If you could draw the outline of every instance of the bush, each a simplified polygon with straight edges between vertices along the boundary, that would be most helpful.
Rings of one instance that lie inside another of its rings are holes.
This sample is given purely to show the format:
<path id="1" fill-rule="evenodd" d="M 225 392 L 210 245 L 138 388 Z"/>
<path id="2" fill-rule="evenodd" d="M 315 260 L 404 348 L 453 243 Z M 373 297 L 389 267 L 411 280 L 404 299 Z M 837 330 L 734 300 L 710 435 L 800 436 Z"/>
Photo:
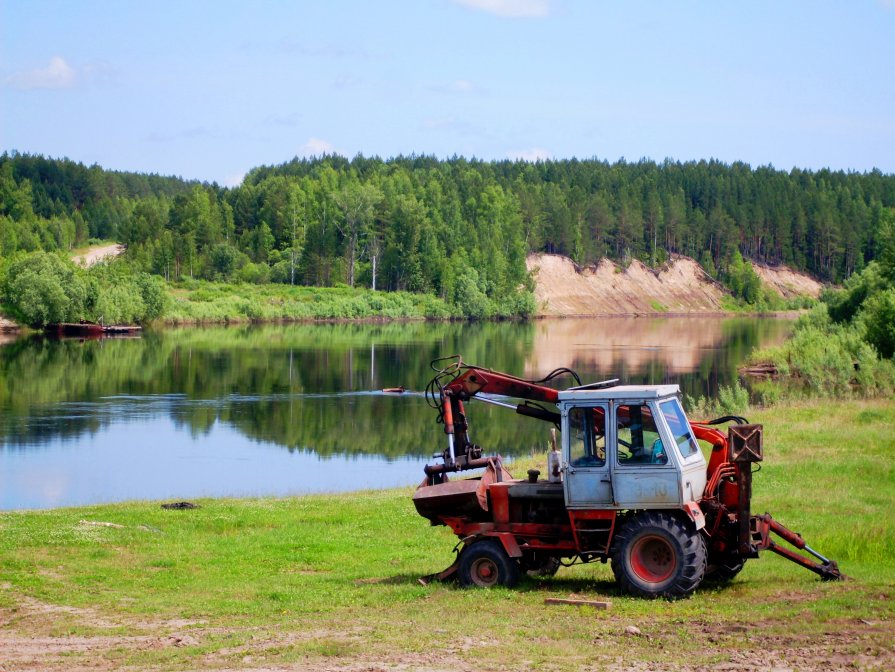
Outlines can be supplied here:
<path id="1" fill-rule="evenodd" d="M 695 401 L 689 397 L 685 398 L 688 408 L 688 413 L 693 417 L 709 419 L 726 415 L 736 415 L 741 416 L 748 412 L 750 402 L 748 390 L 737 380 L 733 386 L 723 385 L 719 387 L 717 399 L 711 399 L 700 395 Z"/>
<path id="2" fill-rule="evenodd" d="M 167 302 L 167 296 L 164 284 L 160 278 L 146 273 L 140 273 L 136 279 L 139 290 L 145 306 L 145 311 L 140 321 L 151 321 L 159 318 L 164 314 Z"/>
<path id="3" fill-rule="evenodd" d="M 7 271 L 3 289 L 3 296 L 13 315 L 29 326 L 39 328 L 53 323 L 72 322 L 83 318 L 88 291 L 80 270 L 70 261 L 55 254 L 39 251 L 20 256 L 11 263 Z"/>
<path id="4" fill-rule="evenodd" d="M 290 261 L 286 260 L 282 260 L 273 264 L 270 271 L 270 280 L 272 283 L 287 284 L 291 284 L 292 274 L 292 266 Z M 296 277 L 298 274 L 296 271 Z"/>
<path id="5" fill-rule="evenodd" d="M 264 284 L 270 281 L 271 268 L 263 262 L 259 263 L 247 262 L 237 273 L 238 279 L 243 282 L 253 284 Z"/>
<path id="6" fill-rule="evenodd" d="M 778 370 L 781 389 L 771 395 L 777 398 L 805 396 L 838 397 L 864 396 L 869 397 L 890 394 L 895 390 L 895 365 L 889 360 L 880 359 L 877 352 L 865 338 L 864 324 L 836 324 L 830 318 L 826 305 L 821 304 L 798 320 L 792 338 L 781 346 L 753 354 L 751 362 L 772 362 Z"/>
<path id="7" fill-rule="evenodd" d="M 864 305 L 862 313 L 862 319 L 865 326 L 867 340 L 883 358 L 892 358 L 895 353 L 895 289 L 888 289 L 869 298 Z"/>
<path id="8" fill-rule="evenodd" d="M 884 290 L 888 285 L 881 271 L 879 264 L 872 262 L 860 273 L 853 275 L 845 282 L 842 289 L 834 290 L 826 290 L 822 295 L 822 299 L 829 307 L 830 317 L 836 322 L 847 322 L 852 320 L 861 309 L 865 301 L 870 297 Z"/>

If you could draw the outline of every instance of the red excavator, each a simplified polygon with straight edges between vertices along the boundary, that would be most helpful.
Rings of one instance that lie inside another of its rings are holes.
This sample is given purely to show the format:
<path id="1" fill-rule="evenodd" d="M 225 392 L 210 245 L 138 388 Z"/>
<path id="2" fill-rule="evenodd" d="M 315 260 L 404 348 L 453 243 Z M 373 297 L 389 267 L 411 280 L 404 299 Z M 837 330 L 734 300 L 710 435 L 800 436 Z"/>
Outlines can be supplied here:
<path id="1" fill-rule="evenodd" d="M 418 512 L 434 525 L 448 525 L 459 538 L 457 559 L 449 568 L 424 580 L 457 578 L 462 585 L 488 586 L 516 584 L 523 572 L 549 575 L 574 562 L 610 561 L 616 579 L 626 593 L 649 598 L 681 598 L 690 594 L 705 580 L 730 581 L 759 551 L 770 550 L 830 580 L 844 578 L 836 563 L 810 548 L 801 537 L 767 515 L 750 514 L 753 465 L 762 460 L 762 427 L 732 415 L 705 422 L 687 420 L 676 385 L 619 385 L 617 379 L 584 385 L 573 371 L 559 368 L 541 380 L 528 380 L 464 363 L 459 355 L 432 361 L 436 373 L 425 393 L 447 435 L 447 445 L 438 463 L 425 466 L 426 478 L 412 497 Z M 470 440 L 465 404 L 473 399 L 513 409 L 519 414 L 543 420 L 561 430 L 561 448 L 548 451 L 546 479 L 531 469 L 526 480 L 513 479 L 497 456 L 488 456 Z M 479 476 L 450 481 L 449 473 L 483 468 Z M 577 384 L 561 391 L 550 385 L 565 375 Z M 698 440 L 712 446 L 707 463 Z M 771 533 L 797 549 L 780 546 Z"/>

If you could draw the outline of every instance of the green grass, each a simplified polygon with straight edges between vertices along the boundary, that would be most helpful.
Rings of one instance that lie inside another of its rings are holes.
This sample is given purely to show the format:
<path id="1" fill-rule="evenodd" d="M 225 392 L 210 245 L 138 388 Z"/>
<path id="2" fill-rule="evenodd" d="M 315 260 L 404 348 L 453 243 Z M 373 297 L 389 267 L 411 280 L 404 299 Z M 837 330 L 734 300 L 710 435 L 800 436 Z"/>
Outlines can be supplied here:
<path id="1" fill-rule="evenodd" d="M 58 644 L 87 637 L 95 646 L 40 652 L 45 667 L 192 669 L 275 667 L 374 669 L 388 668 L 546 670 L 597 668 L 675 669 L 681 666 L 712 666 L 728 662 L 764 668 L 775 664 L 822 670 L 852 656 L 860 669 L 890 665 L 895 636 L 895 470 L 890 453 L 895 441 L 895 405 L 886 400 L 792 405 L 748 413 L 751 421 L 765 424 L 765 460 L 754 478 L 754 511 L 766 511 L 803 534 L 811 546 L 837 560 L 852 581 L 823 584 L 812 574 L 771 554 L 750 562 L 730 586 L 700 589 L 692 598 L 676 602 L 638 600 L 617 593 L 609 567 L 598 563 L 562 569 L 553 579 L 526 579 L 518 589 L 463 590 L 450 585 L 419 585 L 416 578 L 448 566 L 456 540 L 444 527 L 431 527 L 413 511 L 409 489 L 283 499 L 201 500 L 199 510 L 164 511 L 154 502 L 0 514 L 0 644 L 26 645 L 30 637 L 48 637 Z M 544 598 L 574 596 L 613 601 L 610 611 L 543 605 Z M 0 648 L 0 668 L 10 654 L 14 648 Z M 641 636 L 625 635 L 627 625 L 637 625 Z M 523 473 L 526 463 L 509 467 Z"/>
<path id="2" fill-rule="evenodd" d="M 169 286 L 169 298 L 162 321 L 170 324 L 263 322 L 340 319 L 403 319 L 447 318 L 459 315 L 443 301 L 431 295 L 402 292 L 375 292 L 367 289 L 342 287 L 318 288 L 268 284 L 264 285 L 219 283 L 202 281 L 188 281 Z"/>

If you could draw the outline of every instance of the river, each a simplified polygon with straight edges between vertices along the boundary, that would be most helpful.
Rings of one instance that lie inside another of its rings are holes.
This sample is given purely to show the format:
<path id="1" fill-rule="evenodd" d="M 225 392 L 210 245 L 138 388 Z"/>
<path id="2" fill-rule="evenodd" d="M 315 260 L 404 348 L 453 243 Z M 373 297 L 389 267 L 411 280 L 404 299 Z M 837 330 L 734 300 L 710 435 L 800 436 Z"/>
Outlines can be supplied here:
<path id="1" fill-rule="evenodd" d="M 714 395 L 720 385 L 734 382 L 738 366 L 753 349 L 784 341 L 792 327 L 791 319 L 691 317 L 540 320 L 528 323 L 425 323 L 274 325 L 231 328 L 197 328 L 151 331 L 136 339 L 54 340 L 41 337 L 19 338 L 0 347 L 0 510 L 58 507 L 138 499 L 169 500 L 216 496 L 278 496 L 411 485 L 421 480 L 424 462 L 443 449 L 444 433 L 421 394 L 432 375 L 429 362 L 438 356 L 462 353 L 464 361 L 531 378 L 541 377 L 558 366 L 574 368 L 585 382 L 617 377 L 624 383 L 677 383 L 687 396 Z M 547 430 L 543 422 L 474 402 L 468 407 L 472 439 L 489 451 L 512 457 L 546 449 Z M 409 391 L 403 395 L 383 394 L 381 389 L 401 386 Z"/>

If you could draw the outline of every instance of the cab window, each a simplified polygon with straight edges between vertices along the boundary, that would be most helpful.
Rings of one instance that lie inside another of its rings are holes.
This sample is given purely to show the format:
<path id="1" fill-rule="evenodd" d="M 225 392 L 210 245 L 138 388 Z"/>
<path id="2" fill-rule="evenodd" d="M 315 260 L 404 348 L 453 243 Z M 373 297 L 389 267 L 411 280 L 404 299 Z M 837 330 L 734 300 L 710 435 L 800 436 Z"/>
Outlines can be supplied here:
<path id="1" fill-rule="evenodd" d="M 622 465 L 662 465 L 667 464 L 668 460 L 665 447 L 660 437 L 652 411 L 647 404 L 641 405 L 621 405 L 617 407 L 616 416 L 617 423 L 618 463 Z"/>
<path id="2" fill-rule="evenodd" d="M 699 452 L 699 447 L 684 413 L 677 399 L 671 399 L 661 403 L 660 406 L 662 412 L 674 438 L 682 457 L 686 458 Z"/>
<path id="3" fill-rule="evenodd" d="M 569 410 L 570 448 L 570 464 L 577 467 L 588 466 L 600 467 L 605 465 L 605 426 L 606 410 L 602 407 L 591 408 L 575 407 Z"/>

